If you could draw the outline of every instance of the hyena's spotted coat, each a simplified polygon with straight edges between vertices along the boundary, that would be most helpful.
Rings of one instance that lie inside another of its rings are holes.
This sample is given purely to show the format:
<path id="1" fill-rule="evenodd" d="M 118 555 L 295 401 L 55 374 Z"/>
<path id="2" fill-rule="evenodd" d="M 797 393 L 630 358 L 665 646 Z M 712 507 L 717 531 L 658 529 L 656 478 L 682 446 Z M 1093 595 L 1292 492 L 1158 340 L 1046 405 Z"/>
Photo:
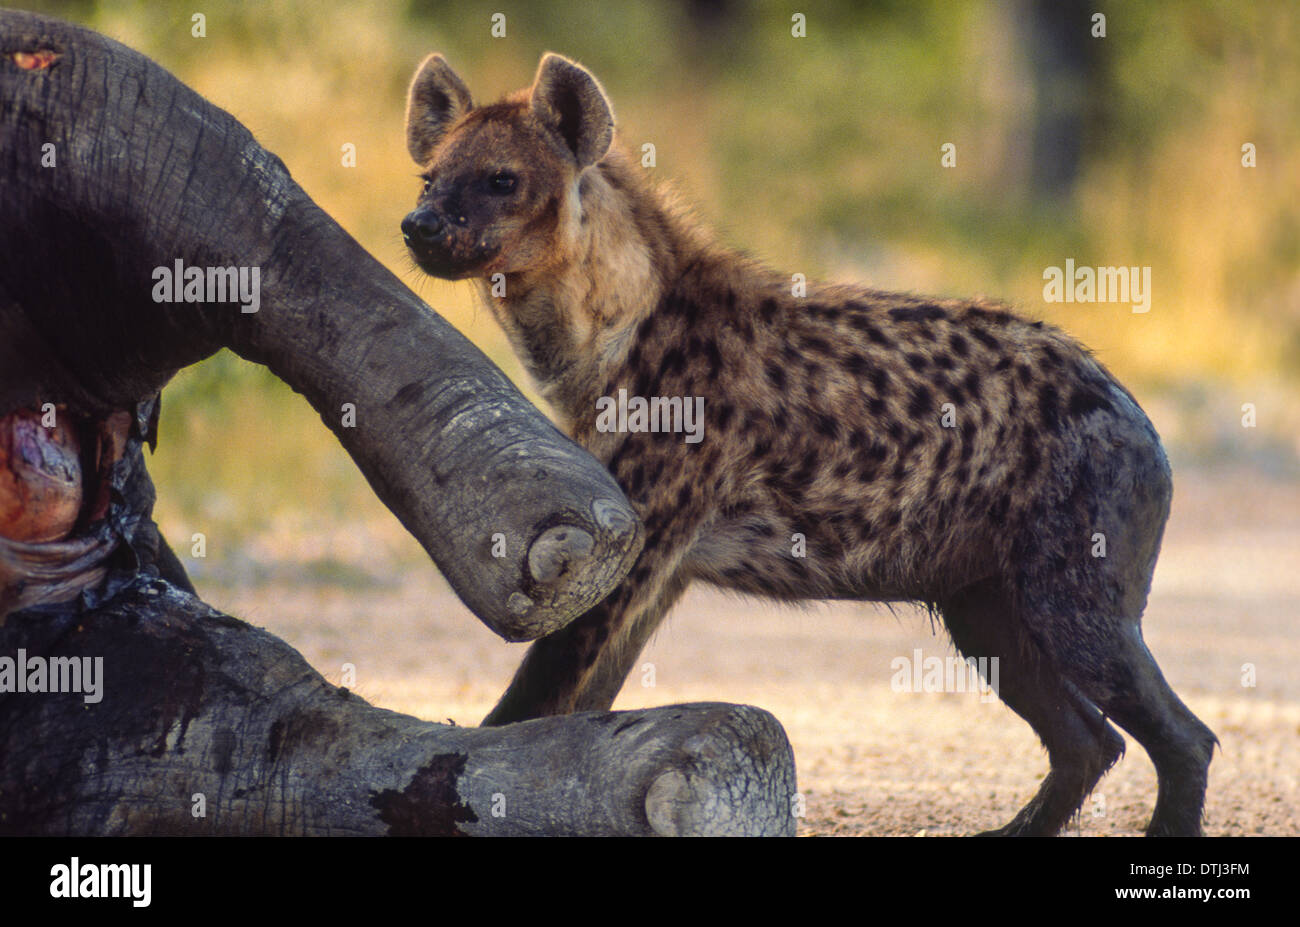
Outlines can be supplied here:
<path id="1" fill-rule="evenodd" d="M 608 466 L 645 521 L 648 541 L 633 572 L 607 600 L 565 629 L 536 643 L 486 724 L 609 706 L 656 626 L 691 580 L 783 599 L 921 600 L 939 612 L 962 654 L 1000 659 L 1000 696 L 1035 728 L 1050 753 L 1051 769 L 1038 794 L 1002 832 L 1051 834 L 1063 826 L 1124 747 L 1107 716 L 1131 732 L 1151 754 L 1160 778 L 1150 833 L 1198 833 L 1214 736 L 1171 691 L 1141 639 L 1140 622 L 1171 496 L 1170 472 L 1156 434 L 1130 394 L 1076 342 L 1057 330 L 980 301 L 928 299 L 855 287 L 809 285 L 806 296 L 792 296 L 791 280 L 716 244 L 652 185 L 613 138 L 613 117 L 598 82 L 573 62 L 549 54 L 532 87 L 496 104 L 475 109 L 463 84 L 439 55 L 426 60 L 411 87 L 407 142 L 426 179 L 424 195 L 402 227 L 417 263 L 431 274 L 480 280 L 489 306 L 572 435 Z M 704 440 L 690 444 L 679 433 L 599 431 L 597 401 L 622 391 L 633 397 L 705 397 Z"/>

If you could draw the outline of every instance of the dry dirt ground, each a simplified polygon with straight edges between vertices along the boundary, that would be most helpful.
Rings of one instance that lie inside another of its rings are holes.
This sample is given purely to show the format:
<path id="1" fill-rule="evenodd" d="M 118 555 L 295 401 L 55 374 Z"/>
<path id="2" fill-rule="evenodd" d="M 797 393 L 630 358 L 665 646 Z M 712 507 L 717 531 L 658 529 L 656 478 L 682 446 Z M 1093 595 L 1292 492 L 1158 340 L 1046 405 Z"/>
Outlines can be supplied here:
<path id="1" fill-rule="evenodd" d="M 959 835 L 1002 825 L 1033 795 L 1047 769 L 1046 757 L 1031 729 L 997 700 L 984 701 L 977 692 L 896 692 L 891 686 L 894 658 L 949 656 L 954 651 L 921 611 L 868 604 L 821 604 L 794 609 L 696 587 L 676 608 L 620 695 L 616 709 L 695 701 L 729 701 L 766 707 L 784 724 L 794 749 L 806 810 L 801 835 Z M 1205 830 L 1212 835 L 1300 835 L 1300 643 L 1294 626 L 1300 610 L 1300 484 L 1275 482 L 1254 473 L 1177 473 L 1175 503 L 1144 624 L 1146 640 L 1174 688 L 1222 741 L 1212 764 Z M 335 684 L 347 662 L 356 665 L 355 691 L 376 704 L 433 720 L 475 725 L 506 685 L 525 648 L 501 642 L 463 607 L 432 568 L 415 560 L 397 522 L 332 529 L 286 524 L 248 549 L 241 564 L 202 564 L 195 572 L 200 590 L 211 604 L 282 636 Z M 1127 754 L 1101 783 L 1070 833 L 1085 835 L 1139 835 L 1155 800 L 1155 773 L 1143 749 L 1129 737 Z M 361 564 L 360 572 L 331 580 L 331 564 Z"/>

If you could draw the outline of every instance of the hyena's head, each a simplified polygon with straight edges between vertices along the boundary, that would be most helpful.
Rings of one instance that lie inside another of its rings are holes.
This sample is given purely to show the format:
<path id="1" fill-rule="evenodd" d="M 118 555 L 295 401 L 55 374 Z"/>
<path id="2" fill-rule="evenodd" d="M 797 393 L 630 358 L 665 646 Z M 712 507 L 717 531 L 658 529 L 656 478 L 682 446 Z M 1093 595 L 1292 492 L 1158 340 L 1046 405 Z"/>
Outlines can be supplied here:
<path id="1" fill-rule="evenodd" d="M 556 54 L 544 55 L 532 86 L 498 103 L 474 108 L 465 85 L 440 55 L 433 54 L 423 61 L 410 87 L 407 114 L 407 147 L 421 169 L 425 184 L 416 208 L 401 222 L 404 239 L 420 268 L 432 275 L 452 280 L 542 269 L 565 252 L 564 243 L 575 234 L 579 220 L 578 181 L 583 172 L 607 154 L 615 128 L 610 106 L 597 80 L 582 67 Z"/>

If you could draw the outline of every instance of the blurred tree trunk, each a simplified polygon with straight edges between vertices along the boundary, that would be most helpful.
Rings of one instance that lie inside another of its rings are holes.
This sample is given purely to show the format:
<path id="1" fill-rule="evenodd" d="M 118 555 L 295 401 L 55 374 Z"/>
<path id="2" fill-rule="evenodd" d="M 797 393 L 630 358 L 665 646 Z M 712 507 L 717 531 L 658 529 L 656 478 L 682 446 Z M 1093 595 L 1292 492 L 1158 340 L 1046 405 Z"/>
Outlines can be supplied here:
<path id="1" fill-rule="evenodd" d="M 1070 197 L 1082 170 L 1089 132 L 1097 126 L 1105 103 L 1101 88 L 1106 38 L 1094 38 L 1092 16 L 1101 11 L 1097 4 L 1079 0 L 1026 0 L 1021 19 L 1034 88 L 1031 187 L 1036 197 L 1059 200 Z"/>

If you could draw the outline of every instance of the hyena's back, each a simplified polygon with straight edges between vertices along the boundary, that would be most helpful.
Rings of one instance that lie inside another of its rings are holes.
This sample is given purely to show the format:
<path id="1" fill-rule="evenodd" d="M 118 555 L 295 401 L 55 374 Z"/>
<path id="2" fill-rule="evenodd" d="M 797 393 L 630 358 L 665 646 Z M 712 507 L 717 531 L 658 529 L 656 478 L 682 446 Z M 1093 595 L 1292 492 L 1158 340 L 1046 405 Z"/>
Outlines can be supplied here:
<path id="1" fill-rule="evenodd" d="M 1020 586 L 1035 582 L 1034 570 L 1017 569 L 1042 561 L 1057 578 L 1074 566 L 1085 576 L 1096 574 L 1094 534 L 1104 534 L 1107 553 L 1119 543 L 1123 560 L 1135 538 L 1116 521 L 1138 508 L 1137 496 L 1150 495 L 1168 512 L 1169 472 L 1155 432 L 1125 390 L 1076 343 L 1052 327 L 1026 321 L 999 307 L 979 302 L 932 300 L 846 287 L 812 289 L 807 297 L 791 297 L 788 282 L 753 271 L 707 282 L 686 276 L 636 332 L 621 378 L 606 384 L 610 396 L 621 386 L 634 396 L 705 396 L 706 439 L 693 447 L 655 435 L 629 436 L 608 462 L 631 498 L 680 510 L 694 501 L 711 509 L 690 562 L 694 576 L 731 588 L 772 596 L 774 581 L 790 598 L 835 597 L 937 601 L 993 575 Z M 1158 535 L 1165 519 L 1146 506 L 1144 522 Z M 793 535 L 802 535 L 806 556 L 791 556 Z"/>

